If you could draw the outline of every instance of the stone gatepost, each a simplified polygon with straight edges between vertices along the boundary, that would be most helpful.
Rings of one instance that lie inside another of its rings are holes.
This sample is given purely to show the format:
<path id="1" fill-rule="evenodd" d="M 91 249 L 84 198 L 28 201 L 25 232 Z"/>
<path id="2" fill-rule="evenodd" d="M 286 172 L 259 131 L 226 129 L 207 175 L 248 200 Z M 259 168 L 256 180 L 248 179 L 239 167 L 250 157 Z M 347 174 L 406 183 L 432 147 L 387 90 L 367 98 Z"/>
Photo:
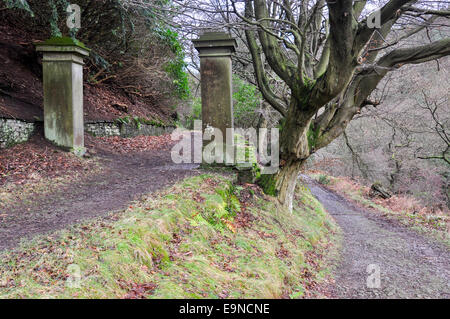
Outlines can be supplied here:
<path id="1" fill-rule="evenodd" d="M 221 130 L 225 143 L 230 145 L 234 144 L 232 140 L 227 140 L 226 135 L 226 128 L 233 128 L 233 112 L 232 89 L 232 65 L 231 54 L 235 52 L 238 43 L 228 34 L 224 32 L 208 32 L 201 35 L 199 39 L 193 41 L 195 47 L 199 52 L 201 72 L 202 122 L 203 128 L 203 132 L 209 127 L 217 128 Z M 205 144 L 210 142 L 205 140 Z"/>
<path id="2" fill-rule="evenodd" d="M 89 49 L 84 46 L 81 42 L 68 38 L 64 37 L 62 38 L 52 38 L 42 43 L 36 44 L 37 50 L 43 52 L 43 79 L 44 101 L 44 119 L 45 137 L 59 146 L 66 148 L 71 151 L 80 156 L 85 153 L 84 142 L 83 95 L 83 58 L 89 55 Z"/>

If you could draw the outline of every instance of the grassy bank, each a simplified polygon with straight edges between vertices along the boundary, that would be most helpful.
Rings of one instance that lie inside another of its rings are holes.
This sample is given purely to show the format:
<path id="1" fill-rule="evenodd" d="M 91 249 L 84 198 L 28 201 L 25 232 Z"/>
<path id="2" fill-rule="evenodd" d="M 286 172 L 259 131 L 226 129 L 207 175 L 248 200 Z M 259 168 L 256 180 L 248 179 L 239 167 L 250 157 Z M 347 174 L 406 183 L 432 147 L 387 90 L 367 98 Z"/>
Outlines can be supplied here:
<path id="1" fill-rule="evenodd" d="M 323 185 L 364 207 L 372 209 L 372 211 L 380 214 L 388 218 L 396 220 L 405 225 L 422 233 L 428 234 L 450 246 L 450 215 L 448 210 L 436 210 L 423 206 L 415 199 L 411 197 L 399 195 L 395 195 L 388 199 L 384 199 L 370 196 L 370 188 L 345 177 L 334 177 L 321 173 L 314 172 L 309 174 L 310 176 Z"/>
<path id="2" fill-rule="evenodd" d="M 40 238 L 24 244 L 17 251 L 0 254 L 0 298 L 243 298 L 292 298 L 322 296 L 318 289 L 330 276 L 330 259 L 336 251 L 336 243 L 339 236 L 337 227 L 321 206 L 306 189 L 299 189 L 293 214 L 279 208 L 273 199 L 267 197 L 255 186 L 248 185 L 244 187 L 231 185 L 231 177 L 212 174 L 187 179 L 164 191 L 144 198 L 134 203 L 125 211 L 108 218 L 79 225 L 53 235 Z"/>

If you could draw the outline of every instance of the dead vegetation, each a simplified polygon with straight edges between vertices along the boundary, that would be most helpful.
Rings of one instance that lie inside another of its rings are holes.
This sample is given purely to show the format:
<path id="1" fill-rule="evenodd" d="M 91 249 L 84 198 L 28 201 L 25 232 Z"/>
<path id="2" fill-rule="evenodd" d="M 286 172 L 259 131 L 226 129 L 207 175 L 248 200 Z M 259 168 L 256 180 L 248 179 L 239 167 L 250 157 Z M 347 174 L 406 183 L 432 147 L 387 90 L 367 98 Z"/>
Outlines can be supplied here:
<path id="1" fill-rule="evenodd" d="M 445 239 L 450 233 L 450 211 L 447 207 L 426 206 L 414 197 L 405 195 L 393 195 L 389 198 L 373 197 L 370 186 L 366 186 L 349 177 L 336 177 L 328 176 L 320 171 L 310 171 L 307 173 L 314 177 L 325 186 L 350 199 L 366 207 L 373 208 L 380 212 L 387 217 L 394 217 L 404 222 L 409 225 L 416 226 L 421 226 L 441 232 Z M 325 184 L 323 176 L 327 176 Z"/>

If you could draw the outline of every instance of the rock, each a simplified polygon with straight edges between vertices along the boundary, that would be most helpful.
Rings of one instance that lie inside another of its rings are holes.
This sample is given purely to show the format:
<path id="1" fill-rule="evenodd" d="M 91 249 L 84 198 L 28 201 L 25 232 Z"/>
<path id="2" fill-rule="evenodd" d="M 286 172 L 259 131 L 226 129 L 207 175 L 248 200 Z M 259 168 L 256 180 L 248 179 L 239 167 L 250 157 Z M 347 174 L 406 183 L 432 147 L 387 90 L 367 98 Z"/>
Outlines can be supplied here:
<path id="1" fill-rule="evenodd" d="M 388 198 L 392 197 L 392 195 L 386 188 L 385 189 L 381 183 L 374 183 L 371 187 L 369 194 L 369 196 L 374 197 L 380 197 L 384 199 L 388 199 Z"/>
<path id="2" fill-rule="evenodd" d="M 128 113 L 129 112 L 129 108 L 128 105 L 120 103 L 116 103 L 112 105 L 112 107 L 122 112 Z"/>

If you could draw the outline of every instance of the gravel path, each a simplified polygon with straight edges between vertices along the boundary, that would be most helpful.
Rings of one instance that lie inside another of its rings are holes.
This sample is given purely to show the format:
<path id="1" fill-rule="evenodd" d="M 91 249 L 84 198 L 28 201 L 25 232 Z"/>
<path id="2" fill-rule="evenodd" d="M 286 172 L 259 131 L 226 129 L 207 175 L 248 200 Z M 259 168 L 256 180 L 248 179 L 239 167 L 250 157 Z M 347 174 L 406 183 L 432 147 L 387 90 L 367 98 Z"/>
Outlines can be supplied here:
<path id="1" fill-rule="evenodd" d="M 301 177 L 310 188 L 312 193 L 335 219 L 343 231 L 343 251 L 336 272 L 335 285 L 331 290 L 333 297 L 342 298 L 450 298 L 450 250 L 445 246 L 400 225 L 357 207 L 342 197 L 324 188 L 305 176 Z M 373 288 L 377 284 L 375 272 L 378 268 L 380 272 L 380 288 Z M 369 284 L 372 288 L 366 287 L 369 276 Z M 369 274 L 367 266 L 371 267 Z"/>

